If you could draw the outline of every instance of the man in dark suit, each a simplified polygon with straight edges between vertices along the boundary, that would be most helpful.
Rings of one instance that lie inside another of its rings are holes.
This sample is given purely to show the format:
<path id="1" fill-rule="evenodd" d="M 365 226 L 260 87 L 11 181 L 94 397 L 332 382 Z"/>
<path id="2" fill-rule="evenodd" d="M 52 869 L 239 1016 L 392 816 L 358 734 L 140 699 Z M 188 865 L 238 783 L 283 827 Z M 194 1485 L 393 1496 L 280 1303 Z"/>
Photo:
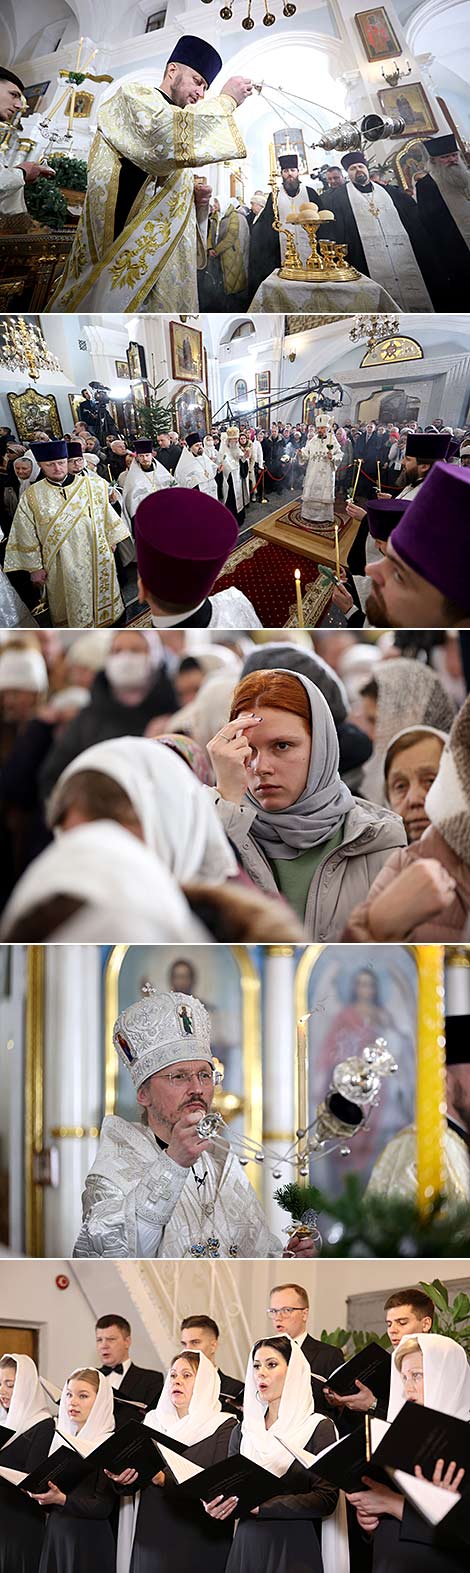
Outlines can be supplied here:
<path id="1" fill-rule="evenodd" d="M 218 1345 L 220 1334 L 217 1322 L 205 1314 L 195 1315 L 184 1318 L 181 1324 L 181 1344 L 184 1349 L 202 1351 L 216 1366 Z M 232 1411 L 238 1415 L 242 1412 L 243 1406 L 244 1382 L 226 1374 L 217 1365 L 218 1374 L 220 1378 L 220 1398 L 223 1408 Z"/>
<path id="2" fill-rule="evenodd" d="M 119 1424 L 130 1418 L 138 1418 L 144 1411 L 132 1411 L 131 1402 L 142 1404 L 148 1409 L 154 1408 L 161 1394 L 163 1383 L 163 1374 L 158 1370 L 142 1368 L 134 1364 L 130 1357 L 131 1327 L 128 1321 L 120 1315 L 110 1314 L 99 1318 L 96 1324 L 96 1342 L 98 1359 L 102 1361 L 101 1368 L 102 1374 L 110 1377 L 111 1384 L 121 1399 L 130 1401 L 128 1410 L 126 1404 L 118 1405 L 119 1414 L 116 1418 Z"/>
<path id="3" fill-rule="evenodd" d="M 316 1376 L 327 1377 L 345 1361 L 341 1349 L 312 1337 L 307 1330 L 309 1310 L 309 1297 L 303 1286 L 293 1283 L 286 1283 L 277 1286 L 271 1290 L 268 1310 L 273 1332 L 277 1335 L 287 1335 L 298 1342 L 311 1367 L 312 1375 L 312 1390 L 316 1408 L 323 1413 L 331 1415 L 331 1411 L 325 1399 L 325 1383 L 319 1380 L 315 1380 Z"/>
<path id="4" fill-rule="evenodd" d="M 419 1286 L 393 1292 L 385 1302 L 384 1310 L 386 1330 L 393 1350 L 397 1348 L 402 1338 L 414 1336 L 432 1331 L 434 1312 L 434 1306 L 430 1297 Z M 340 1414 L 350 1413 L 354 1416 L 366 1413 L 376 1414 L 378 1418 L 387 1419 L 388 1401 L 379 1402 L 370 1388 L 356 1379 L 357 1392 L 349 1397 L 343 1398 L 336 1398 L 332 1390 L 330 1394 L 330 1406 L 338 1410 Z"/>

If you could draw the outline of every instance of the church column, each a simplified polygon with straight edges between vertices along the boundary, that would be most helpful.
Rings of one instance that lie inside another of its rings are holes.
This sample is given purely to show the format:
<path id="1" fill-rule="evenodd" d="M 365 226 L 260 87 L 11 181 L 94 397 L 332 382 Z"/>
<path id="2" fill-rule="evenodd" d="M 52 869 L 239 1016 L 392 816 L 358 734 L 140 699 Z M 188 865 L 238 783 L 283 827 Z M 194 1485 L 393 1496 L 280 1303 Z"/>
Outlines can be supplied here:
<path id="1" fill-rule="evenodd" d="M 102 1065 L 100 995 L 100 948 L 93 945 L 45 946 L 45 1081 L 44 1146 L 57 1148 L 59 1163 L 59 1184 L 57 1188 L 46 1187 L 44 1195 L 44 1255 L 61 1257 L 71 1255 L 73 1244 L 81 1222 L 81 1194 L 85 1178 L 95 1156 L 102 1109 Z"/>
<path id="2" fill-rule="evenodd" d="M 464 425 L 466 410 L 462 410 L 462 402 L 464 398 L 466 405 L 470 373 L 470 354 L 454 359 L 447 372 L 445 382 L 441 408 L 445 411 L 444 420 L 445 424 L 450 424 L 456 426 Z"/>
<path id="3" fill-rule="evenodd" d="M 263 1059 L 263 1145 L 282 1153 L 294 1141 L 295 1127 L 295 1080 L 294 947 L 290 945 L 267 945 L 265 952 Z M 283 1167 L 281 1179 L 273 1179 L 271 1171 L 273 1166 L 265 1159 L 264 1178 L 264 1207 L 270 1228 L 287 1244 L 287 1237 L 281 1233 L 288 1223 L 288 1216 L 273 1199 L 274 1191 L 281 1185 L 296 1177 L 296 1172 Z"/>

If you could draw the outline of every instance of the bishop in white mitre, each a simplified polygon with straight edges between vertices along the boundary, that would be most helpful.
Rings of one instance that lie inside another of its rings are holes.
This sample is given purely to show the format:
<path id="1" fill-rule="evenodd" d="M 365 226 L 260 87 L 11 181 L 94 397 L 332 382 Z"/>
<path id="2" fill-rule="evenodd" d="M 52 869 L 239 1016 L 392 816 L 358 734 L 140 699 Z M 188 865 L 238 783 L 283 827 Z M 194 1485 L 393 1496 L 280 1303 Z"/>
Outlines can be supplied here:
<path id="1" fill-rule="evenodd" d="M 114 560 L 114 551 L 118 543 L 128 538 L 129 529 L 110 504 L 107 481 L 82 469 L 80 473 L 68 475 L 68 457 L 77 449 L 83 458 L 81 445 L 60 440 L 33 445 L 34 456 L 41 467 L 43 478 L 27 488 L 17 506 L 8 540 L 4 566 L 7 574 L 25 570 L 40 589 L 44 585 L 53 626 L 90 627 L 116 624 L 124 611 Z"/>
<path id="2" fill-rule="evenodd" d="M 212 1141 L 198 1131 L 198 1124 L 210 1114 L 216 1081 L 216 1071 L 210 1040 L 210 1019 L 201 1001 L 179 992 L 149 995 L 124 1010 L 115 1024 L 113 1038 L 119 1058 L 130 1073 L 140 1107 L 141 1123 L 132 1123 L 116 1115 L 104 1119 L 97 1156 L 87 1177 L 83 1199 L 83 1223 L 74 1250 L 74 1256 L 141 1257 L 282 1257 L 282 1242 L 271 1233 L 261 1206 L 237 1156 L 223 1136 Z M 289 1243 L 289 1254 L 313 1254 L 313 1246 L 297 1240 Z"/>
<path id="3" fill-rule="evenodd" d="M 315 431 L 299 454 L 300 462 L 308 462 L 304 483 L 301 510 L 301 519 L 307 523 L 333 523 L 334 517 L 335 483 L 335 471 L 341 460 L 342 450 L 325 415 L 318 411 L 315 422 Z"/>
<path id="4" fill-rule="evenodd" d="M 74 244 L 59 286 L 48 304 L 48 309 L 132 312 L 139 310 L 189 312 L 198 311 L 197 268 L 205 267 L 208 212 L 210 190 L 204 181 L 195 184 L 193 168 L 247 156 L 245 146 L 234 118 L 234 111 L 251 91 L 251 83 L 239 77 L 229 78 L 218 96 L 205 102 L 204 94 L 222 67 L 221 57 L 210 44 L 189 34 L 179 39 L 167 63 L 160 88 L 127 80 L 101 105 L 88 168 L 88 192 Z"/>

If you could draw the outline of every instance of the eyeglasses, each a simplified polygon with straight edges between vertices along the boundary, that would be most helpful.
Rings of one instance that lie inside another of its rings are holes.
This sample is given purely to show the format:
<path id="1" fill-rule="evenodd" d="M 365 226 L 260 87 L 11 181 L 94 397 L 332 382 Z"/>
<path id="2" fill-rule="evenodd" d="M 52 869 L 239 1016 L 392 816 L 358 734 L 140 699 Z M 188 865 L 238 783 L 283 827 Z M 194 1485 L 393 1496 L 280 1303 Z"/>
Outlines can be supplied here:
<path id="1" fill-rule="evenodd" d="M 199 1086 L 208 1089 L 209 1085 L 214 1085 L 214 1077 L 213 1073 L 206 1071 L 199 1071 L 190 1073 L 184 1072 L 179 1072 L 164 1074 L 160 1073 L 160 1079 L 165 1079 L 176 1086 L 181 1088 L 189 1085 L 194 1080 L 198 1081 Z"/>
<path id="2" fill-rule="evenodd" d="M 292 1307 L 283 1307 L 277 1308 L 267 1307 L 267 1314 L 273 1318 L 282 1315 L 290 1315 L 300 1310 L 307 1309 L 301 1305 L 297 1305 Z"/>

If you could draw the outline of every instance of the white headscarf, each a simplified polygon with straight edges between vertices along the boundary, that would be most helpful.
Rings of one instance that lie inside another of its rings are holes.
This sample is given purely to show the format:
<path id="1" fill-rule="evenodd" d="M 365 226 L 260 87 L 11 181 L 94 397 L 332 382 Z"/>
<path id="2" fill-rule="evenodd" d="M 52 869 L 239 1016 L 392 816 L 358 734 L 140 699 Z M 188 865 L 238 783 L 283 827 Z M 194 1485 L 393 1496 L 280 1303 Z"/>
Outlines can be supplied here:
<path id="1" fill-rule="evenodd" d="M 199 1362 L 187 1416 L 179 1417 L 170 1395 L 171 1366 L 166 1376 L 162 1392 L 156 1408 L 148 1412 L 144 1420 L 145 1424 L 168 1435 L 188 1446 L 192 1445 L 211 1435 L 230 1418 L 229 1414 L 223 1411 L 220 1402 L 220 1379 L 216 1366 L 200 1351 L 190 1351 L 198 1354 Z M 187 1357 L 187 1351 L 181 1350 L 181 1358 Z"/>
<path id="2" fill-rule="evenodd" d="M 416 1339 L 422 1352 L 424 1377 L 423 1386 L 425 1406 L 466 1422 L 470 1422 L 470 1369 L 465 1350 L 451 1338 L 439 1334 L 427 1333 L 406 1335 L 395 1350 L 392 1359 L 390 1398 L 387 1418 L 390 1423 L 394 1420 L 406 1401 L 402 1379 L 396 1364 L 397 1355 L 410 1338 Z"/>
<path id="3" fill-rule="evenodd" d="M 39 649 L 23 646 L 21 647 L 7 647 L 2 653 L 0 659 L 0 691 L 7 690 L 22 690 L 46 695 L 49 681 L 46 663 Z"/>
<path id="4" fill-rule="evenodd" d="M 142 827 L 145 844 L 157 853 L 179 883 L 199 879 L 206 882 L 220 883 L 237 874 L 237 862 L 223 831 L 211 798 L 194 774 L 175 753 L 157 742 L 149 739 L 122 737 L 95 745 L 81 753 L 65 770 L 56 785 L 51 800 L 51 813 L 54 820 L 60 807 L 61 791 L 64 784 L 80 771 L 95 770 L 110 776 L 127 794 Z"/>
<path id="5" fill-rule="evenodd" d="M 44 1395 L 35 1363 L 28 1355 L 9 1354 L 4 1357 L 16 1364 L 16 1376 L 10 1407 L 7 1411 L 0 1405 L 0 1423 L 15 1431 L 15 1436 L 22 1433 L 46 1419 L 51 1419 L 51 1413 L 44 1400 Z M 7 1446 L 15 1439 L 11 1436 Z"/>
<path id="6" fill-rule="evenodd" d="M 17 462 L 29 462 L 32 466 L 30 478 L 20 481 L 19 498 L 21 500 L 26 489 L 34 482 L 35 482 L 40 474 L 40 467 L 31 449 L 27 449 L 19 461 L 15 460 L 13 464 L 15 475 L 17 475 L 16 466 Z"/>
<path id="7" fill-rule="evenodd" d="M 20 879 L 5 909 L 1 929 L 6 936 L 19 919 L 24 918 L 36 907 L 59 895 L 65 895 L 83 901 L 84 908 L 61 925 L 60 937 L 70 939 L 99 937 L 102 942 L 117 943 L 128 938 L 164 943 L 202 940 L 207 937 L 203 928 L 194 917 L 183 894 L 163 861 L 129 831 L 116 822 L 94 821 L 77 827 L 64 834 L 35 859 Z M 59 930 L 52 937 L 57 940 Z"/>
<path id="8" fill-rule="evenodd" d="M 292 1465 L 293 1457 L 277 1438 L 281 1437 L 298 1452 L 305 1448 L 325 1416 L 315 1411 L 311 1382 L 311 1368 L 299 1344 L 292 1340 L 290 1357 L 275 1426 L 267 1429 L 265 1423 L 266 1406 L 258 1401 L 253 1366 L 253 1347 L 250 1352 L 245 1380 L 241 1454 L 282 1478 Z M 322 1521 L 322 1561 L 324 1573 L 349 1573 L 349 1555 L 345 1497 L 340 1493 L 335 1513 Z M 270 1342 L 268 1334 L 264 1343 L 269 1348 Z"/>
<path id="9" fill-rule="evenodd" d="M 77 1433 L 77 1424 L 68 1417 L 66 1403 L 66 1395 L 69 1381 L 84 1367 L 80 1367 L 72 1371 L 63 1386 L 60 1402 L 57 1429 L 49 1450 L 49 1456 L 63 1446 L 70 1445 L 63 1439 L 69 1437 L 72 1442 L 78 1436 L 77 1446 L 84 1457 L 104 1443 L 115 1429 L 113 1389 L 101 1372 L 97 1372 L 99 1385 L 95 1400 L 84 1426 Z"/>
<path id="10" fill-rule="evenodd" d="M 291 1356 L 288 1364 L 275 1427 L 266 1428 L 265 1421 L 267 1406 L 260 1402 L 257 1396 L 253 1362 L 254 1347 L 250 1352 L 246 1371 L 242 1428 L 241 1453 L 261 1466 L 282 1477 L 292 1465 L 292 1455 L 276 1438 L 274 1431 L 287 1442 L 291 1439 L 296 1450 L 305 1448 L 317 1426 L 325 1417 L 320 1414 L 316 1416 L 311 1381 L 311 1368 L 298 1343 L 291 1341 Z M 270 1347 L 268 1335 L 265 1341 L 266 1347 Z"/>

